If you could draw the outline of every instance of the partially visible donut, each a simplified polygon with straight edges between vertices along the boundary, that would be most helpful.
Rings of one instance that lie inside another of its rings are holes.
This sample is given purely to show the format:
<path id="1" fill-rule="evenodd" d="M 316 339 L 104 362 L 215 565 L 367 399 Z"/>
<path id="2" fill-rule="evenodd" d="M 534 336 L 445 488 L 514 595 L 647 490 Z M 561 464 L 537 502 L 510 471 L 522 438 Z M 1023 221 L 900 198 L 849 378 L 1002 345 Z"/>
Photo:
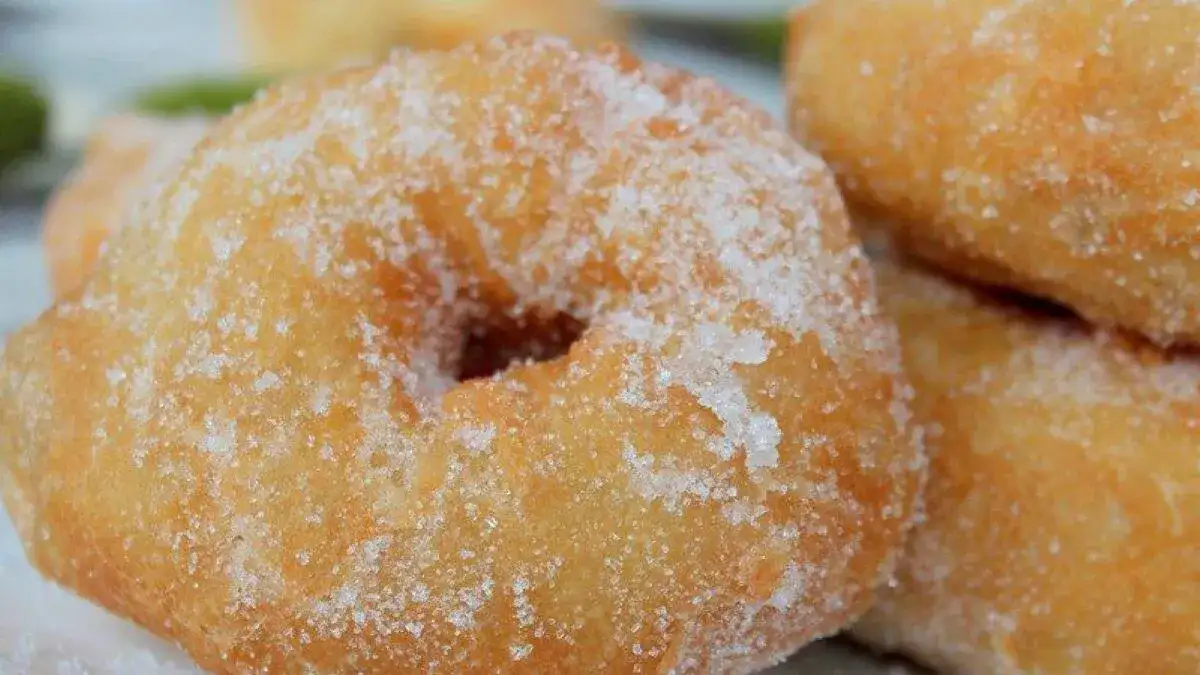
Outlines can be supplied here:
<path id="1" fill-rule="evenodd" d="M 901 246 L 946 269 L 985 282 L 1013 287 L 1064 303 L 1096 323 L 1133 329 L 1161 344 L 1200 344 L 1200 157 L 1194 148 L 1200 117 L 1200 4 L 1161 0 L 1040 0 L 1032 3 L 1007 0 L 815 0 L 799 10 L 793 23 L 787 78 L 793 131 L 832 164 L 849 200 L 887 217 Z"/>
<path id="2" fill-rule="evenodd" d="M 915 386 L 914 413 L 926 425 L 931 461 L 923 522 L 915 529 L 895 587 L 890 589 L 854 632 L 877 647 L 904 652 L 948 673 L 974 673 L 1123 675 L 1130 673 L 1194 675 L 1200 667 L 1200 357 L 1168 355 L 1064 316 L 1038 315 L 956 285 L 929 272 L 883 260 L 877 267 L 882 303 L 899 324 L 906 366 Z"/>
<path id="3" fill-rule="evenodd" d="M 149 198 L 160 181 L 184 159 L 212 123 L 204 118 L 163 118 L 126 113 L 103 121 L 89 140 L 80 165 L 48 203 L 43 230 L 43 241 L 53 289 L 58 296 L 78 287 L 94 265 L 103 244 L 131 214 L 140 200 Z"/>
<path id="4" fill-rule="evenodd" d="M 624 31 L 620 16 L 600 0 L 472 0 L 468 2 L 447 2 L 443 0 L 304 0 L 236 0 L 235 4 L 248 59 L 254 67 L 268 71 L 310 71 L 343 65 L 348 61 L 381 58 L 398 46 L 421 48 L 451 48 L 466 40 L 476 40 L 508 31 L 529 30 L 565 36 L 580 44 L 597 45 L 604 41 L 620 39 Z"/>
<path id="5" fill-rule="evenodd" d="M 648 64 L 619 49 L 582 53 L 549 38 L 509 37 L 283 85 L 219 123 L 146 208 L 140 210 L 85 285 L 11 340 L 0 364 L 0 485 L 31 558 L 49 577 L 175 641 L 215 672 L 743 672 L 765 666 L 860 615 L 894 567 L 925 466 L 910 423 L 895 334 L 872 298 L 872 277 L 828 171 L 760 112 L 706 80 Z M 496 354 L 508 348 L 548 360 L 515 361 L 492 375 L 463 354 Z"/>

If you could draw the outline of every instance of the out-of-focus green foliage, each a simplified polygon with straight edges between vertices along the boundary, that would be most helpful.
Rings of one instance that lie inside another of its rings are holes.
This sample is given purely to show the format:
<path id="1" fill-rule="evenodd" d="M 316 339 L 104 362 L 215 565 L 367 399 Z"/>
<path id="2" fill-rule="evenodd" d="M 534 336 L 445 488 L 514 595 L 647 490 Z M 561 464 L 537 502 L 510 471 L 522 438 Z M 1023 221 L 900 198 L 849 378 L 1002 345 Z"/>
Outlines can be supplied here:
<path id="1" fill-rule="evenodd" d="M 177 116 L 191 114 L 213 116 L 223 116 L 240 104 L 251 101 L 259 90 L 271 83 L 268 77 L 253 75 L 241 75 L 226 77 L 208 77 L 155 86 L 142 91 L 133 101 L 133 108 L 140 112 L 169 116 Z"/>
<path id="2" fill-rule="evenodd" d="M 738 25 L 731 28 L 733 42 L 738 49 L 757 58 L 772 62 L 778 62 L 782 60 L 784 46 L 787 34 L 787 22 L 783 20 L 775 20 Z"/>
<path id="3" fill-rule="evenodd" d="M 49 107 L 46 97 L 32 82 L 11 74 L 0 73 L 0 173 L 20 159 L 44 149 L 49 123 Z"/>

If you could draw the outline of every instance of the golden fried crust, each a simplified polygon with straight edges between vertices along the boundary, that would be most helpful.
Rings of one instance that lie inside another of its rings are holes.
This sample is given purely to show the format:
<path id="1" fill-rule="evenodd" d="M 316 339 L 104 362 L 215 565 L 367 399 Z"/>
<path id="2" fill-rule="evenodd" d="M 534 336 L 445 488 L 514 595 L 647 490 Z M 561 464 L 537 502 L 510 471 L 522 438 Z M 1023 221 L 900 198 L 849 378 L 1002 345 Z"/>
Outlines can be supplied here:
<path id="1" fill-rule="evenodd" d="M 49 202 L 43 227 L 43 242 L 54 293 L 59 296 L 78 287 L 94 265 L 103 245 L 130 215 L 140 200 L 148 198 L 161 180 L 185 158 L 209 126 L 209 122 L 199 118 L 161 119 L 130 114 L 114 117 L 104 121 L 90 138 L 80 165 Z"/>
<path id="2" fill-rule="evenodd" d="M 0 442 L 5 500 L 35 564 L 53 579 L 183 645 L 204 666 L 218 672 L 741 672 L 768 664 L 861 614 L 898 556 L 925 464 L 911 433 L 895 335 L 874 304 L 871 275 L 827 170 L 755 110 L 707 81 L 648 64 L 616 49 L 583 54 L 556 40 L 513 36 L 442 53 L 400 55 L 385 65 L 283 85 L 217 125 L 151 205 L 139 211 L 87 283 L 10 341 L 0 366 Z M 490 378 L 456 381 L 468 334 L 502 325 L 551 323 L 563 315 L 585 327 L 568 354 L 547 362 L 516 364 Z"/>
<path id="3" fill-rule="evenodd" d="M 905 362 L 916 391 L 914 414 L 927 425 L 931 466 L 924 520 L 914 532 L 895 590 L 888 591 L 855 631 L 876 646 L 906 652 L 947 672 L 1099 674 L 1152 673 L 1187 675 L 1200 672 L 1200 394 L 1200 359 L 1172 356 L 1065 318 L 1037 316 L 993 302 L 923 271 L 883 261 L 877 268 L 883 304 L 899 323 Z"/>
<path id="4" fill-rule="evenodd" d="M 818 0 L 796 14 L 793 24 L 787 75 L 793 132 L 830 161 L 851 200 L 887 214 L 901 245 L 946 268 L 991 283 L 1009 285 L 1065 303 L 1095 322 L 1132 328 L 1160 343 L 1200 343 L 1200 161 L 1192 146 L 1200 124 L 1200 6 L 1163 0 L 936 1 Z"/>
<path id="5" fill-rule="evenodd" d="M 379 58 L 398 45 L 422 48 L 452 48 L 461 42 L 515 30 L 534 30 L 563 36 L 581 44 L 596 45 L 603 41 L 619 39 L 624 31 L 620 19 L 597 0 L 472 0 L 468 2 L 447 2 L 443 0 L 304 0 L 237 0 L 236 6 L 249 58 L 254 65 L 265 70 L 303 71 L 340 65 L 348 60 Z"/>

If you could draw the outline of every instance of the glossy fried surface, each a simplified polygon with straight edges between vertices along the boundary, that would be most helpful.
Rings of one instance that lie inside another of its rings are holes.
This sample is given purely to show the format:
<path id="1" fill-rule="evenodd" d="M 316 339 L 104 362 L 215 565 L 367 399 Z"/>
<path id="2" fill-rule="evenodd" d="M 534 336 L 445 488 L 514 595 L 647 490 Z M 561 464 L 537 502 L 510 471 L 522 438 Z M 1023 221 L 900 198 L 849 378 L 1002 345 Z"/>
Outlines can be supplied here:
<path id="1" fill-rule="evenodd" d="M 55 294 L 60 295 L 77 288 L 94 266 L 104 243 L 111 238 L 142 200 L 149 199 L 161 180 L 179 163 L 183 161 L 211 124 L 200 118 L 169 119 L 127 114 L 104 120 L 90 138 L 80 163 L 71 176 L 55 193 L 48 204 L 43 229 L 43 244 Z"/>
<path id="2" fill-rule="evenodd" d="M 0 486 L 33 561 L 47 576 L 183 645 L 203 666 L 218 672 L 742 672 L 769 664 L 860 615 L 894 567 L 925 463 L 910 425 L 895 333 L 872 299 L 872 276 L 827 170 L 759 112 L 705 80 L 646 63 L 618 49 L 581 53 L 554 39 L 513 36 L 441 53 L 401 54 L 386 64 L 285 84 L 220 123 L 130 222 L 87 283 L 10 341 L 0 363 Z M 516 362 L 492 376 L 459 381 L 475 344 L 495 344 L 548 361 Z M 520 348 L 521 331 L 544 332 L 545 349 Z"/>
<path id="3" fill-rule="evenodd" d="M 1192 147 L 1200 124 L 1200 6 L 1162 0 L 937 1 L 819 0 L 798 11 L 793 22 L 788 69 L 792 130 L 833 166 L 850 200 L 892 219 L 898 244 L 954 273 L 1024 290 L 1066 304 L 1094 322 L 1131 328 L 1161 344 L 1200 343 L 1200 158 Z"/>
<path id="4" fill-rule="evenodd" d="M 883 305 L 899 323 L 906 366 L 916 390 L 914 413 L 926 425 L 931 464 L 923 522 L 915 528 L 894 589 L 888 591 L 855 631 L 874 646 L 905 652 L 948 673 L 1157 673 L 1182 675 L 1200 672 L 1200 393 L 1200 358 L 1171 355 L 1062 316 L 1044 316 L 1000 303 L 919 269 L 884 261 L 877 266 Z"/>

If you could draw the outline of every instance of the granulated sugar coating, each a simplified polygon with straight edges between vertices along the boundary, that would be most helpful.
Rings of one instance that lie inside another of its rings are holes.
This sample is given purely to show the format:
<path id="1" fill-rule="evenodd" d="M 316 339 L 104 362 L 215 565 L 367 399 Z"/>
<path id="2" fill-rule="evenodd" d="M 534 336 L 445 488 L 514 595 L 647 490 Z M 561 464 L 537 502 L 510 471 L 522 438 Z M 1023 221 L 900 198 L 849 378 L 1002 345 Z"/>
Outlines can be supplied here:
<path id="1" fill-rule="evenodd" d="M 396 55 L 388 64 L 283 85 L 218 125 L 128 225 L 87 284 L 10 341 L 0 369 L 0 442 L 5 500 L 34 562 L 50 577 L 182 644 L 203 666 L 219 672 L 741 672 L 766 665 L 858 616 L 893 569 L 925 465 L 910 419 L 895 334 L 872 300 L 872 277 L 827 171 L 757 111 L 705 80 L 641 62 L 616 48 L 584 55 L 553 39 L 510 37 L 442 53 Z M 480 362 L 498 354 L 526 355 L 492 374 Z"/>
<path id="2" fill-rule="evenodd" d="M 1200 125 L 1200 3 L 1173 0 L 819 0 L 799 11 L 794 22 L 788 71 L 793 130 L 832 164 L 851 202 L 878 211 L 894 222 L 898 244 L 940 266 L 985 282 L 1012 286 L 1068 305 L 1096 323 L 1131 328 L 1164 345 L 1176 343 L 1200 345 L 1200 156 L 1195 147 Z"/>
<path id="3" fill-rule="evenodd" d="M 106 119 L 92 135 L 80 166 L 51 200 L 47 208 L 44 235 L 46 258 L 55 292 L 60 295 L 77 288 L 91 271 L 104 243 L 130 216 L 141 200 L 150 198 L 162 179 L 187 157 L 194 146 L 204 135 L 211 123 L 203 118 L 168 119 L 129 114 Z"/>
<path id="4" fill-rule="evenodd" d="M 946 672 L 1085 675 L 1143 673 L 1195 675 L 1200 664 L 1200 356 L 1172 356 L 1063 317 L 1038 316 L 990 300 L 923 271 L 884 261 L 877 267 L 883 304 L 899 323 L 906 364 L 916 390 L 914 413 L 928 428 L 931 468 L 924 520 L 915 530 L 897 582 L 855 631 L 876 646 L 904 651 Z"/>

